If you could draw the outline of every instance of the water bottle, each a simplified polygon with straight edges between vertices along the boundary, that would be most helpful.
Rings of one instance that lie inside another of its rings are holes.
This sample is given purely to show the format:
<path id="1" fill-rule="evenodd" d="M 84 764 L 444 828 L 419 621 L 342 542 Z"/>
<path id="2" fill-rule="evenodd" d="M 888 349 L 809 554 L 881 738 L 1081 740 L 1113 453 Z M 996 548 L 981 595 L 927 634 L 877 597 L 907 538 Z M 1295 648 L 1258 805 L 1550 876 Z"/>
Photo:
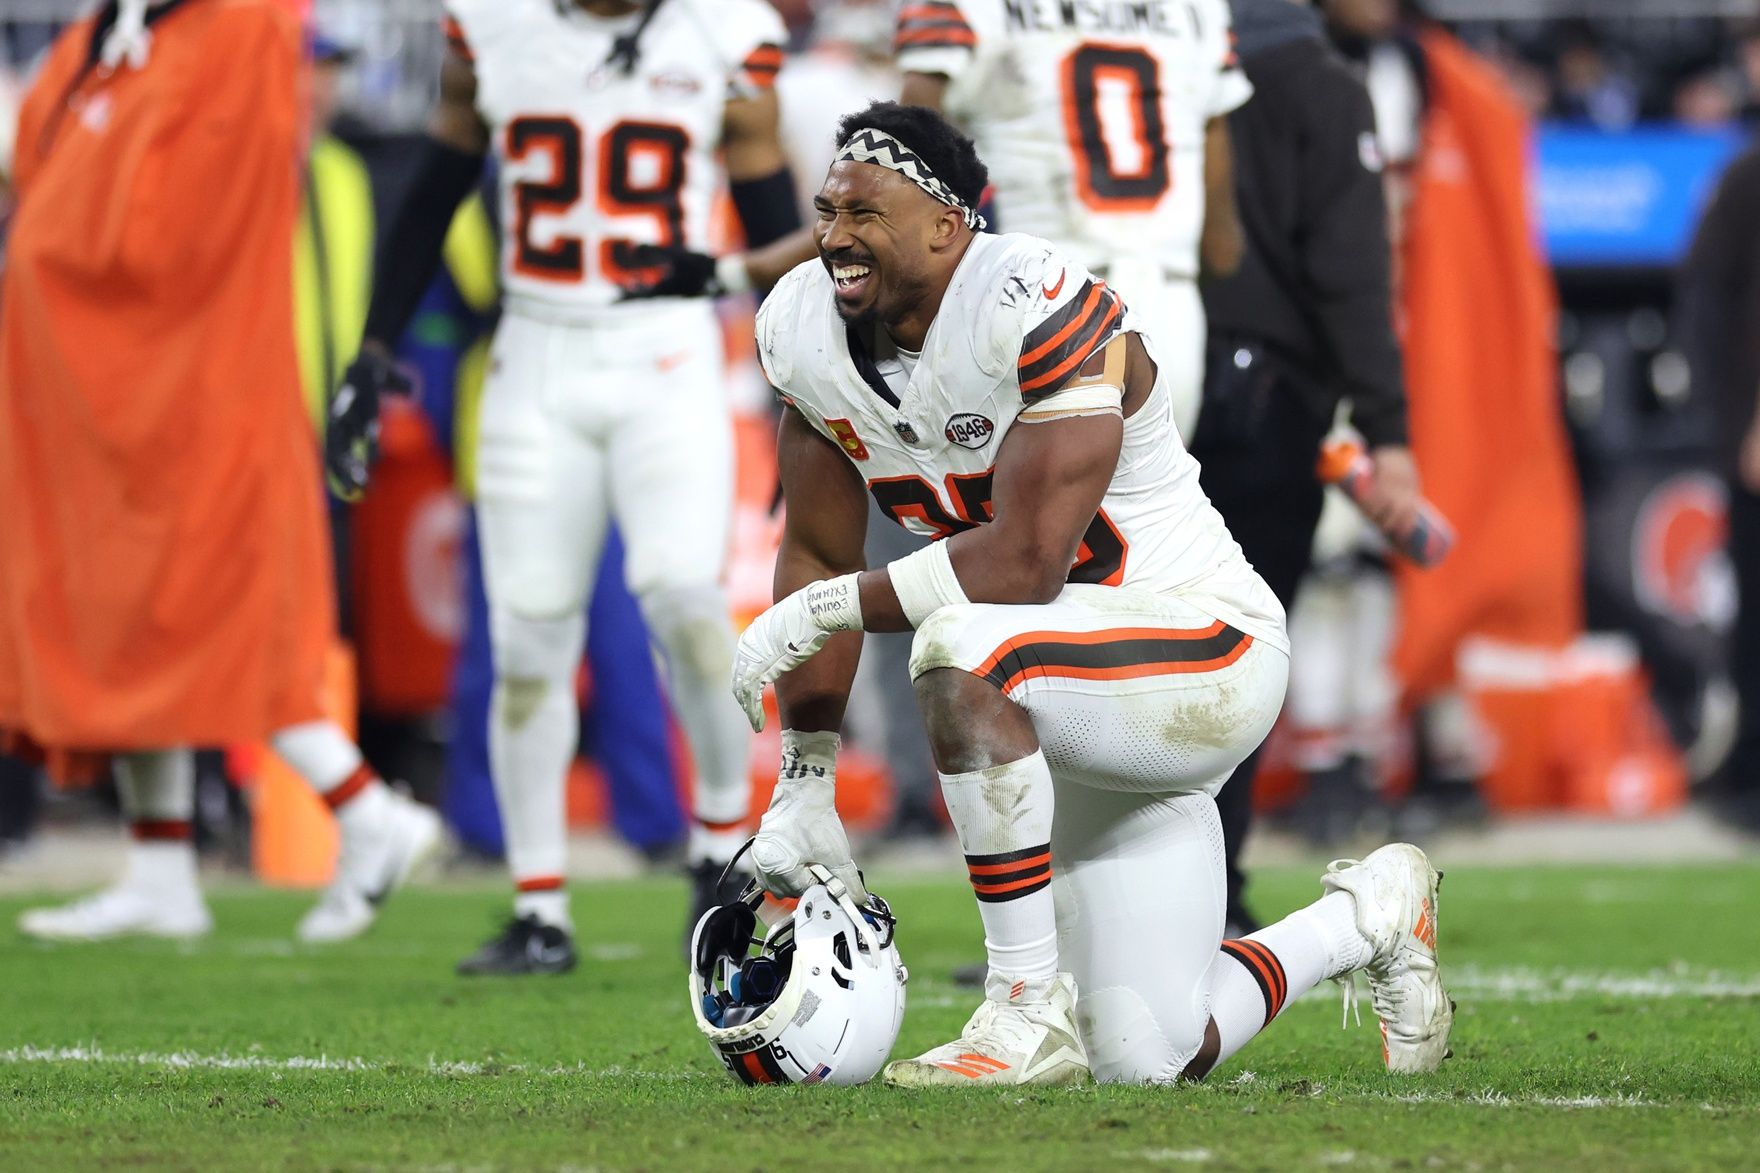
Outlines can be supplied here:
<path id="1" fill-rule="evenodd" d="M 1432 566 L 1441 561 L 1454 544 L 1454 534 L 1450 525 L 1430 502 L 1419 499 L 1416 522 L 1404 533 L 1384 532 L 1386 538 L 1396 551 L 1421 567 Z M 1323 445 L 1317 471 L 1319 479 L 1324 483 L 1337 485 L 1360 507 L 1373 477 L 1373 462 L 1360 444 L 1350 441 L 1332 441 Z"/>

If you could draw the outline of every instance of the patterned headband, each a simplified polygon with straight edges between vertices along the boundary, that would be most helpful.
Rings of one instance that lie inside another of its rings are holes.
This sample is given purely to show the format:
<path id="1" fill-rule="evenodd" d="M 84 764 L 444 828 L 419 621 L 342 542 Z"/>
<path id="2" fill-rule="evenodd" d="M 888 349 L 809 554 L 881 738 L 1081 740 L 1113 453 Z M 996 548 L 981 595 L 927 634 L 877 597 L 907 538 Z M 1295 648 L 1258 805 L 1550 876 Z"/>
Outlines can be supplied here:
<path id="1" fill-rule="evenodd" d="M 932 198 L 961 212 L 968 227 L 980 231 L 986 226 L 985 218 L 955 195 L 934 173 L 924 160 L 891 135 L 874 128 L 863 128 L 853 133 L 838 153 L 835 161 L 854 161 L 879 165 L 895 171 L 907 178 Z"/>

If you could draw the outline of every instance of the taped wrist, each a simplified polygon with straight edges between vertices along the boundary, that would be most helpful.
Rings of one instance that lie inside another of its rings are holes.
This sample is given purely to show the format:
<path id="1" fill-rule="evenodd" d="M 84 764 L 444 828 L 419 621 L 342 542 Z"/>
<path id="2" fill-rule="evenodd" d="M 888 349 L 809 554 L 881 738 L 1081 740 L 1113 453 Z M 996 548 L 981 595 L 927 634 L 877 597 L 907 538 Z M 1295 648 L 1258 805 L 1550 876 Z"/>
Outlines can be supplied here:
<path id="1" fill-rule="evenodd" d="M 472 191 L 483 170 L 484 156 L 459 150 L 431 138 L 424 143 L 412 181 L 377 251 L 374 286 L 363 335 L 394 349 L 440 265 L 445 238 L 457 208 Z"/>
<path id="2" fill-rule="evenodd" d="M 836 758 L 841 744 L 841 736 L 835 732 L 806 732 L 785 728 L 781 732 L 781 764 L 778 776 L 778 789 L 811 790 L 823 787 L 834 790 L 835 782 Z"/>
<path id="3" fill-rule="evenodd" d="M 778 240 L 800 227 L 800 217 L 794 182 L 789 168 L 785 166 L 772 174 L 755 179 L 731 181 L 729 190 L 749 248 L 758 248 Z"/>
<path id="4" fill-rule="evenodd" d="M 932 614 L 946 606 L 969 603 L 952 565 L 947 541 L 936 542 L 888 564 L 887 571 L 903 612 L 913 627 L 920 627 Z"/>
<path id="5" fill-rule="evenodd" d="M 861 630 L 863 626 L 858 586 L 856 574 L 852 573 L 814 583 L 805 588 L 804 599 L 813 622 L 820 630 L 831 632 Z"/>

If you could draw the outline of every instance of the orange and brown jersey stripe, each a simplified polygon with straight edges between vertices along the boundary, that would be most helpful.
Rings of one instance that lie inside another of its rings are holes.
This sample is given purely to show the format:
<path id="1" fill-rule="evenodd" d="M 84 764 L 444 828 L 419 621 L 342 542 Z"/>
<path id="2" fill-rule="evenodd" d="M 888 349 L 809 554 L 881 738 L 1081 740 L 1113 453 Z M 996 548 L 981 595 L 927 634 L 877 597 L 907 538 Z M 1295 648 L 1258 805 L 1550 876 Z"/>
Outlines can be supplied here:
<path id="1" fill-rule="evenodd" d="M 1051 881 L 1052 861 L 1050 846 L 1046 844 L 998 854 L 966 856 L 971 883 L 978 900 L 989 903 L 1005 902 L 1027 896 L 1044 889 Z"/>
<path id="2" fill-rule="evenodd" d="M 774 87 L 784 59 L 782 48 L 776 44 L 766 43 L 760 45 L 749 54 L 741 64 L 740 73 L 742 80 L 747 87 L 754 89 L 769 89 Z"/>
<path id="3" fill-rule="evenodd" d="M 1206 629 L 1136 627 L 1087 632 L 1036 631 L 1015 636 L 999 647 L 974 671 L 1005 694 L 1028 679 L 1051 677 L 1100 680 L 1118 680 L 1160 675 L 1192 674 L 1220 669 L 1238 660 L 1252 644 L 1252 637 L 1218 620 Z"/>
<path id="4" fill-rule="evenodd" d="M 1029 401 L 1057 392 L 1079 369 L 1084 361 L 1116 334 L 1123 320 L 1124 303 L 1103 282 L 1089 278 L 1072 298 L 1026 335 L 1017 367 L 1021 395 Z"/>
<path id="5" fill-rule="evenodd" d="M 741 1053 L 723 1049 L 733 1074 L 747 1085 L 788 1083 L 788 1077 L 768 1044 L 756 1050 Z"/>
<path id="6" fill-rule="evenodd" d="M 956 5 L 948 0 L 907 0 L 897 18 L 894 47 L 896 51 L 917 48 L 954 48 L 973 49 L 977 42 L 976 34 Z"/>
<path id="7" fill-rule="evenodd" d="M 461 24 L 454 17 L 447 15 L 442 18 L 442 31 L 449 48 L 465 60 L 474 62 L 475 58 Z"/>
<path id="8" fill-rule="evenodd" d="M 1222 951 L 1232 957 L 1246 969 L 1260 989 L 1266 1005 L 1265 1023 L 1269 1023 L 1282 1009 L 1288 997 L 1288 980 L 1281 962 L 1271 950 L 1262 943 L 1251 939 L 1224 940 L 1221 945 Z"/>

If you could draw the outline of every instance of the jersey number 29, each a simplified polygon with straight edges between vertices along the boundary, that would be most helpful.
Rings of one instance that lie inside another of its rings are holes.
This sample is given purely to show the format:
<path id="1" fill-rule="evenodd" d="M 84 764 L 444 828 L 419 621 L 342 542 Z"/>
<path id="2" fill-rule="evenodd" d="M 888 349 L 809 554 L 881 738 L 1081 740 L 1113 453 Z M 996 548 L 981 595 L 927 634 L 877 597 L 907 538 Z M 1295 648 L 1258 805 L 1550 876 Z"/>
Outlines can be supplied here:
<path id="1" fill-rule="evenodd" d="M 570 116 L 523 116 L 507 124 L 505 158 L 516 163 L 541 154 L 550 160 L 548 179 L 522 179 L 513 184 L 513 268 L 526 277 L 557 282 L 580 282 L 586 275 L 587 243 L 583 238 L 559 233 L 540 246 L 532 236 L 536 217 L 565 214 L 583 198 L 585 141 L 581 127 Z M 642 215 L 654 221 L 658 236 L 649 242 L 666 248 L 681 242 L 684 212 L 682 200 L 689 136 L 683 128 L 668 124 L 623 120 L 598 138 L 596 166 L 598 210 L 610 215 Z M 630 255 L 634 241 L 608 238 L 598 242 L 598 268 L 609 281 L 622 283 L 638 271 Z M 637 178 L 637 159 L 642 161 L 643 177 Z"/>

